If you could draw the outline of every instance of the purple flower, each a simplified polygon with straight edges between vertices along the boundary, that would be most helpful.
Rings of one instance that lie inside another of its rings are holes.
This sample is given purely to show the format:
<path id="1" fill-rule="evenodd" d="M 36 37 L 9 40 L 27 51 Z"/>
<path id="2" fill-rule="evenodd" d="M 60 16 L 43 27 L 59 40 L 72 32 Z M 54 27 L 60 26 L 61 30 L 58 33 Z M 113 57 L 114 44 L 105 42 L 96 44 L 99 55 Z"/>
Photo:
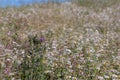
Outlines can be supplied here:
<path id="1" fill-rule="evenodd" d="M 41 37 L 40 38 L 40 42 L 45 42 L 45 38 L 43 36 Z"/>

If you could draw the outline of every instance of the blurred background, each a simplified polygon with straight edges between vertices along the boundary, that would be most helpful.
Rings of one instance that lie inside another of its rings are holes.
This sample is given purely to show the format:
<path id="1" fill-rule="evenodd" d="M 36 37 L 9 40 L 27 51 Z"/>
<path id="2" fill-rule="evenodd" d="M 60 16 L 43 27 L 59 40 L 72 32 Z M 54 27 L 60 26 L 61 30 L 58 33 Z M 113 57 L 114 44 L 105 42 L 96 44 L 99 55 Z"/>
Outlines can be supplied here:
<path id="1" fill-rule="evenodd" d="M 0 0 L 0 7 L 4 7 L 13 6 L 20 7 L 18 6 L 24 5 L 36 3 L 41 3 L 54 2 L 62 2 L 71 1 L 69 0 Z"/>
<path id="2" fill-rule="evenodd" d="M 100 7 L 111 6 L 113 4 L 119 3 L 120 0 L 0 0 L 0 7 L 4 8 L 8 7 L 12 7 L 10 6 L 15 7 L 13 6 L 17 7 L 25 5 L 30 5 L 35 3 L 39 4 L 40 3 L 44 3 L 53 2 L 57 3 L 68 2 L 75 2 L 81 5 L 88 6 L 90 7 L 92 5 L 94 7 Z"/>

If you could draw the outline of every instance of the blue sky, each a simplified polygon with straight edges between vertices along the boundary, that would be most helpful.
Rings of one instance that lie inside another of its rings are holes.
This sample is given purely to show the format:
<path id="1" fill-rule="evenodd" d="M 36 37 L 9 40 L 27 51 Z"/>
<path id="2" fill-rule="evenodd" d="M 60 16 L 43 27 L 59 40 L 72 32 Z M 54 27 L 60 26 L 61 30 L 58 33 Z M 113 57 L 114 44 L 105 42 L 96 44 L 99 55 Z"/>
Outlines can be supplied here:
<path id="1" fill-rule="evenodd" d="M 51 0 L 0 0 L 0 7 L 13 6 L 20 6 L 22 4 L 30 4 L 35 2 L 39 3 L 37 2 L 46 2 Z M 50 1 L 54 1 L 63 2 L 68 0 L 52 0 Z"/>

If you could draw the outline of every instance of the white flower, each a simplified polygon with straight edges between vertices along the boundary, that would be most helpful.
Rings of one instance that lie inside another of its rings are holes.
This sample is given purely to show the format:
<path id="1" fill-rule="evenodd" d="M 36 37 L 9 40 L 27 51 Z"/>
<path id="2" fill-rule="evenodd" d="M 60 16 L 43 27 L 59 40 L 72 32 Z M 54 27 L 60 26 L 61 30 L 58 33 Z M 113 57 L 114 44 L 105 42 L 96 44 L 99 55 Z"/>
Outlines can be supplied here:
<path id="1" fill-rule="evenodd" d="M 114 74 L 112 74 L 112 77 L 117 78 L 118 76 Z"/>
<path id="2" fill-rule="evenodd" d="M 72 51 L 70 49 L 66 49 L 66 51 L 69 55 Z"/>
<path id="3" fill-rule="evenodd" d="M 109 76 L 105 75 L 104 77 L 107 79 L 109 79 Z"/>
<path id="4" fill-rule="evenodd" d="M 105 80 L 102 76 L 98 76 L 98 80 Z"/>

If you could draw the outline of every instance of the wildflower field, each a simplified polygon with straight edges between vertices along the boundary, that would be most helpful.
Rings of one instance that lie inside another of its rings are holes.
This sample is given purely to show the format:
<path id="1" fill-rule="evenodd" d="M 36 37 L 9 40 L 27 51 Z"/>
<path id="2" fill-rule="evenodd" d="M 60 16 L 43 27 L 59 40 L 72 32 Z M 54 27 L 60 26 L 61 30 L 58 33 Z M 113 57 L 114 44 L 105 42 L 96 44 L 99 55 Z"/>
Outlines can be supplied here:
<path id="1" fill-rule="evenodd" d="M 104 0 L 109 2 L 98 3 L 93 0 L 95 2 L 86 2 L 82 3 L 82 0 L 78 0 L 81 2 L 54 3 L 42 4 L 37 4 L 25 6 L 18 8 L 12 7 L 4 8 L 0 8 L 0 80 L 120 80 L 120 0 Z"/>

